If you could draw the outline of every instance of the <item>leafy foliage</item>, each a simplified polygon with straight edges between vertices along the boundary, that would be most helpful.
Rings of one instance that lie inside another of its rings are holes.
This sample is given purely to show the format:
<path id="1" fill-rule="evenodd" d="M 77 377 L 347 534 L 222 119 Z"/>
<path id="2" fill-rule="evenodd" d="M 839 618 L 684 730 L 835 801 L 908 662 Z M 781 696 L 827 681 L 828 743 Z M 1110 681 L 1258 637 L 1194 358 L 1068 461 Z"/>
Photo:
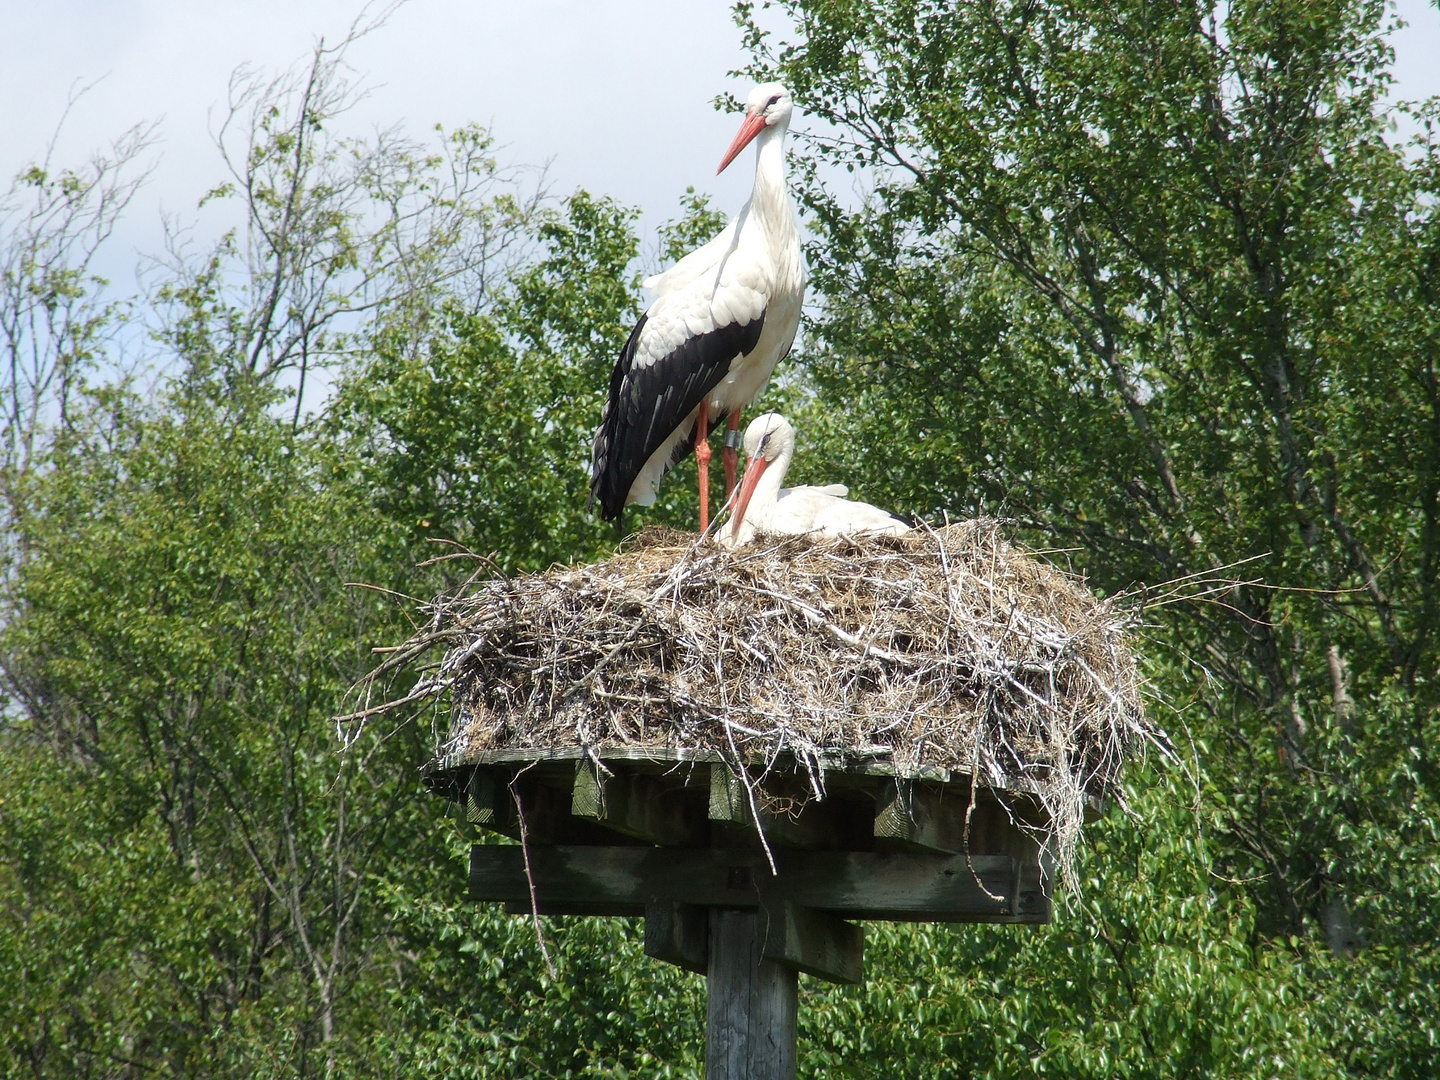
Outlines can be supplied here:
<path id="1" fill-rule="evenodd" d="M 57 1016 L 8 994 L 14 1057 L 41 1072 L 105 1073 L 107 1061 L 161 1062 L 181 1073 L 231 1049 L 216 1037 L 253 1025 L 261 999 L 269 1022 L 330 1033 L 335 1005 L 359 976 L 349 939 L 365 916 L 370 861 L 387 846 L 387 829 L 414 814 L 399 786 L 374 782 L 420 751 L 413 735 L 337 760 L 325 721 L 337 697 L 366 665 L 365 645 L 394 618 L 386 604 L 342 585 L 360 565 L 372 565 L 374 546 L 294 444 L 286 426 L 250 401 L 217 400 L 215 383 L 188 380 L 157 413 L 118 396 L 96 408 L 88 438 L 59 441 L 29 488 L 20 527 L 28 550 L 15 584 L 3 645 L 9 686 L 26 719 L 5 732 L 21 767 L 37 772 L 38 790 L 6 807 L 7 828 L 28 846 L 6 937 L 16 971 L 46 968 L 23 950 L 102 941 L 78 968 L 78 985 L 43 987 L 63 994 Z M 46 827 L 48 813 L 66 806 L 84 822 L 74 835 Z M 67 1016 L 83 1038 L 55 1038 L 57 1018 Z M 58 776 L 40 770 L 46 759 L 70 763 Z"/>
<path id="2" fill-rule="evenodd" d="M 1434 605 L 1436 540 L 1434 144 L 1389 145 L 1378 104 L 1388 84 L 1381 4 L 1261 5 L 798 3 L 779 4 L 795 23 L 793 38 L 771 41 L 743 6 L 754 48 L 830 126 L 810 139 L 811 267 L 824 302 L 808 331 L 807 368 L 825 403 L 810 425 L 826 464 L 887 504 L 934 513 L 983 508 L 1012 517 L 1042 545 L 1064 547 L 1097 586 L 1114 593 L 1181 580 L 1152 611 L 1154 678 L 1205 755 L 1206 853 L 1228 904 L 1244 895 L 1253 913 L 1249 943 L 1278 985 L 1307 986 L 1332 1042 L 1316 1033 L 1311 1048 L 1349 1070 L 1419 1076 L 1436 1063 L 1434 1039 L 1399 1008 L 1357 1012 L 1351 978 L 1407 985 L 1405 1010 L 1436 1011 L 1440 1002 L 1408 980 L 1434 962 L 1413 927 L 1428 924 L 1428 885 L 1410 867 L 1433 858 Z M 870 187 L 861 206 L 820 182 L 830 169 L 860 170 Z M 1311 951 L 1354 957 L 1316 976 Z M 1411 836 L 1404 854 L 1378 839 Z M 1137 985 L 1159 993 L 1158 972 Z"/>
<path id="3" fill-rule="evenodd" d="M 470 315 L 451 308 L 447 325 L 414 351 L 407 330 L 388 327 L 364 362 L 344 381 L 332 417 L 337 435 L 361 465 L 374 503 L 389 521 L 404 522 L 412 537 L 447 537 L 494 556 L 504 570 L 537 570 L 558 562 L 586 560 L 610 549 L 615 537 L 587 512 L 590 440 L 599 417 L 612 365 L 639 313 L 634 213 L 581 191 L 536 223 L 544 257 L 517 271 L 491 311 Z M 676 470 L 646 520 L 684 527 L 693 517 L 694 464 L 690 461 Z M 714 224 L 703 200 L 691 200 L 667 236 L 688 237 Z"/>
<path id="4" fill-rule="evenodd" d="M 821 125 L 800 149 L 815 304 L 805 357 L 771 399 L 804 420 L 799 479 L 845 479 L 859 496 L 905 511 L 1002 513 L 1113 592 L 1195 575 L 1149 611 L 1150 676 L 1189 739 L 1186 772 L 1139 769 L 1119 809 L 1088 828 L 1081 895 L 1048 929 L 872 925 L 864 987 L 803 984 L 802 1073 L 843 1076 L 1430 1077 L 1440 1063 L 1440 790 L 1434 760 L 1440 465 L 1434 145 L 1390 146 L 1380 105 L 1387 79 L 1380 4 L 977 4 L 784 0 L 792 39 L 768 40 L 740 5 L 760 65 L 786 79 Z M 223 138 L 231 177 L 209 197 L 239 212 L 234 236 L 198 258 L 176 251 L 153 295 L 159 387 L 141 395 L 106 351 L 130 309 L 106 301 L 86 267 L 131 188 L 143 132 L 87 173 L 37 168 L 0 203 L 0 345 L 37 361 L 6 384 L 4 618 L 0 633 L 0 1076 L 236 1075 L 699 1076 L 704 984 L 642 957 L 638 922 L 542 920 L 552 974 L 531 923 L 462 902 L 465 838 L 418 785 L 425 724 L 371 733 L 342 755 L 330 720 L 375 647 L 403 635 L 404 599 L 435 590 L 457 564 L 419 565 L 452 539 L 513 572 L 606 554 L 615 538 L 584 513 L 588 445 L 610 366 L 639 308 L 640 247 L 631 210 L 583 192 L 548 203 L 496 164 L 485 132 L 464 128 L 433 148 L 389 133 L 366 143 L 341 139 L 343 45 L 274 83 L 241 76 Z M 724 224 L 704 196 L 688 192 L 654 252 L 665 263 Z M 681 466 L 645 520 L 692 525 L 694 465 Z M 309 424 L 302 373 L 324 365 L 332 397 Z M 853 168 L 870 187 L 860 205 L 821 181 Z M 1203 581 L 1239 575 L 1247 581 L 1206 597 Z"/>

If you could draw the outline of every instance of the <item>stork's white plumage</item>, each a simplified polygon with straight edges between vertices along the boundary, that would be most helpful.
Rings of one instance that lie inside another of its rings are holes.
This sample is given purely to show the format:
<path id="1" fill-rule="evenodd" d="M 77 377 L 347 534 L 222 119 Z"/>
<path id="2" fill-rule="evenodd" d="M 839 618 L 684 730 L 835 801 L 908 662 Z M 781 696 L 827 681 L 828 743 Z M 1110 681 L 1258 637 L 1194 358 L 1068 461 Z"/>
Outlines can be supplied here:
<path id="1" fill-rule="evenodd" d="M 615 519 L 628 504 L 652 505 L 663 474 L 694 446 L 701 466 L 701 528 L 706 528 L 708 513 L 708 430 L 728 417 L 730 431 L 736 431 L 741 413 L 764 389 L 776 364 L 790 350 L 798 325 L 805 283 L 796 216 L 785 184 L 784 141 L 793 109 L 789 93 L 772 82 L 758 86 L 748 96 L 745 121 L 721 163 L 721 172 L 752 139 L 757 145 L 754 192 L 741 210 L 718 236 L 645 284 L 655 296 L 632 332 L 615 365 L 592 455 L 591 507 L 598 503 L 604 519 Z M 733 487 L 736 456 L 733 436 L 726 437 L 727 496 Z"/>
<path id="2" fill-rule="evenodd" d="M 794 454 L 796 438 L 794 428 L 783 416 L 773 412 L 760 415 L 750 423 L 743 438 L 748 463 L 731 518 L 722 528 L 717 538 L 722 545 L 734 548 L 748 543 L 758 534 L 837 536 L 859 534 L 896 534 L 910 531 L 908 524 L 869 503 L 847 500 L 848 489 L 844 485 L 781 487 Z"/>

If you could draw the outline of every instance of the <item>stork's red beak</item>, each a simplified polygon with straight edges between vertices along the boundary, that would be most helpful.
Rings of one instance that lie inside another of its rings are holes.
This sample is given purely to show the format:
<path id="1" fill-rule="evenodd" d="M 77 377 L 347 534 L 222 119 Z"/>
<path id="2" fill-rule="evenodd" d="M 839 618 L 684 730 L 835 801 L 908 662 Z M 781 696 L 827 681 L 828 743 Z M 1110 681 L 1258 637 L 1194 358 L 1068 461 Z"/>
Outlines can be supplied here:
<path id="1" fill-rule="evenodd" d="M 724 170 L 732 161 L 766 125 L 765 117 L 763 111 L 758 110 L 746 114 L 746 118 L 723 158 L 717 170 L 717 175 Z"/>
<path id="2" fill-rule="evenodd" d="M 758 483 L 769 463 L 762 455 L 757 454 L 750 458 L 738 491 L 736 506 L 732 515 L 731 528 L 732 537 L 737 537 L 751 498 Z"/>

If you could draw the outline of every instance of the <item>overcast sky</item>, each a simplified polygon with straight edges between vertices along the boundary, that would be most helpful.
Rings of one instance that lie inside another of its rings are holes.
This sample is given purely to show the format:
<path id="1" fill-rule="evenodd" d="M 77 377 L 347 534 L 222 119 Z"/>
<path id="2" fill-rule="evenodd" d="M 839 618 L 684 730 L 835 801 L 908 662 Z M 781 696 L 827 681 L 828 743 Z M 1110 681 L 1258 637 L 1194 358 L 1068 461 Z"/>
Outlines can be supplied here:
<path id="1" fill-rule="evenodd" d="M 549 164 L 554 192 L 582 186 L 644 208 L 649 227 L 673 216 L 685 186 L 693 184 L 733 212 L 748 194 L 749 169 L 735 169 L 715 178 L 714 169 L 738 122 L 714 111 L 709 102 L 721 91 L 745 89 L 725 75 L 745 61 L 725 0 L 413 0 L 382 29 L 354 46 L 350 63 L 374 90 L 355 119 L 368 126 L 401 123 L 418 135 L 437 122 L 452 128 L 476 120 L 491 127 L 514 163 Z M 56 164 L 79 161 L 139 121 L 161 120 L 157 167 L 121 238 L 128 251 L 159 249 L 159 210 L 189 217 L 199 196 L 223 176 L 207 131 L 224 100 L 229 74 L 243 62 L 276 72 L 308 54 L 316 37 L 341 38 L 361 6 L 354 0 L 0 0 L 0 35 L 6 61 L 0 68 L 0 178 L 41 157 L 71 93 L 80 85 L 97 84 L 75 106 L 62 134 Z M 1420 0 L 1403 0 L 1399 13 L 1413 25 L 1393 38 L 1402 99 L 1440 94 L 1440 12 Z"/>

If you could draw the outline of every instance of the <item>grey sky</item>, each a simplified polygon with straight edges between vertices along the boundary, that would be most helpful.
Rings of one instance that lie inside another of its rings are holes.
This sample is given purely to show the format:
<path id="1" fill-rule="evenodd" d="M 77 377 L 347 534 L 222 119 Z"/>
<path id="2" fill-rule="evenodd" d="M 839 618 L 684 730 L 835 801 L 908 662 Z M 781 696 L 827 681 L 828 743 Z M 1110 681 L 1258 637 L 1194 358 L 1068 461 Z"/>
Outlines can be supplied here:
<path id="1" fill-rule="evenodd" d="M 350 61 L 374 91 L 355 119 L 366 126 L 402 123 L 416 135 L 438 122 L 451 127 L 475 120 L 490 125 L 515 163 L 551 163 L 552 189 L 560 193 L 581 186 L 645 208 L 649 226 L 672 216 L 688 183 L 715 195 L 719 206 L 733 211 L 748 193 L 749 169 L 734 169 L 717 178 L 713 171 L 738 122 L 710 108 L 717 92 L 745 89 L 725 76 L 745 59 L 725 0 L 411 0 L 383 29 L 355 46 Z M 0 171 L 6 178 L 42 154 L 74 86 L 100 81 L 75 107 L 61 139 L 56 163 L 77 162 L 138 121 L 163 119 L 156 170 L 119 240 L 130 249 L 154 251 L 160 246 L 159 210 L 190 217 L 198 197 L 223 176 L 207 132 L 208 116 L 223 103 L 229 73 L 241 63 L 278 71 L 307 54 L 316 36 L 341 37 L 361 5 L 353 0 L 0 0 L 0 36 L 6 60 L 0 71 L 0 115 L 5 116 Z M 1398 97 L 1415 99 L 1440 92 L 1440 12 L 1419 0 L 1403 0 L 1399 13 L 1414 25 L 1396 36 Z"/>

